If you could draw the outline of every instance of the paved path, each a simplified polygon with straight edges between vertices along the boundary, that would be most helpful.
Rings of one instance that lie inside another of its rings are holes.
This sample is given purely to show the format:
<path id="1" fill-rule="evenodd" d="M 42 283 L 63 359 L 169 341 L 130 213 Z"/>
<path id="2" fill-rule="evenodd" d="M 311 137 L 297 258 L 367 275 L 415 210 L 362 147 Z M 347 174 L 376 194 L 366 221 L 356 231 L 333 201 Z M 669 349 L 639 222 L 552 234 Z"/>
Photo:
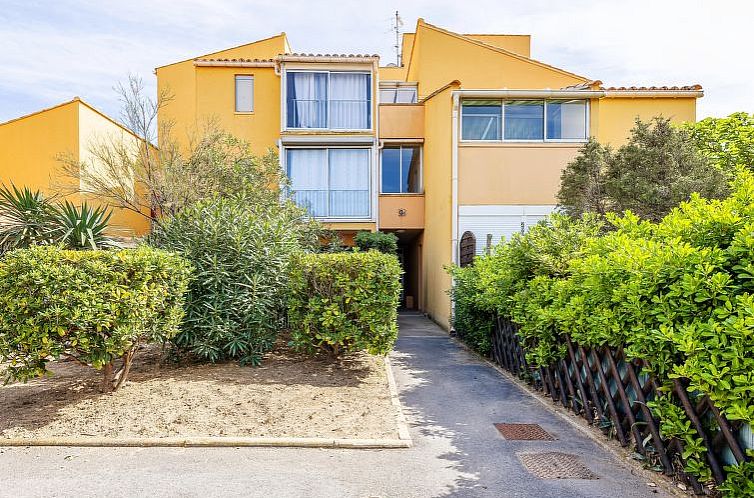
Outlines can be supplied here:
<path id="1" fill-rule="evenodd" d="M 239 497 L 496 497 L 630 497 L 659 496 L 640 479 L 619 464 L 601 448 L 490 367 L 454 344 L 445 333 L 431 322 L 420 316 L 401 316 L 401 335 L 392 357 L 396 379 L 411 427 L 415 448 L 400 450 L 326 450 L 312 449 L 230 448 L 0 448 L 0 497 L 108 496 Z M 526 473 L 515 452 L 560 451 L 578 455 L 599 480 L 540 480 Z M 552 442 L 517 442 L 504 440 L 493 426 L 494 422 L 537 423 L 558 438 Z"/>

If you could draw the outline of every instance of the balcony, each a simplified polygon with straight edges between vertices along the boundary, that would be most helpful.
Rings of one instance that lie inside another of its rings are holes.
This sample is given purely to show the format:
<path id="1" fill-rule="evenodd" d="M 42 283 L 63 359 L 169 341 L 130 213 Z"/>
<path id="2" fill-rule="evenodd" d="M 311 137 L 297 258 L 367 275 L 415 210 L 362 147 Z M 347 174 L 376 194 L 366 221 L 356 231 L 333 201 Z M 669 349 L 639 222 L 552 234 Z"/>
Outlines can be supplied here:
<path id="1" fill-rule="evenodd" d="M 379 104 L 379 139 L 424 139 L 424 106 L 421 104 Z"/>
<path id="2" fill-rule="evenodd" d="M 381 194 L 379 197 L 379 229 L 424 229 L 424 194 Z"/>

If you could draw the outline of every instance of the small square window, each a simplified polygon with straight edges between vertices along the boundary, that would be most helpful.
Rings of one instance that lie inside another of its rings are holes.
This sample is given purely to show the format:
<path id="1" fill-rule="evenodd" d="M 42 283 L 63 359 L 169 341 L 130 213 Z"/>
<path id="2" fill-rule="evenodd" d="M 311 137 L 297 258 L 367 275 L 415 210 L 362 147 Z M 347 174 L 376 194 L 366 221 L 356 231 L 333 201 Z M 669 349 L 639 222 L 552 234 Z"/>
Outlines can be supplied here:
<path id="1" fill-rule="evenodd" d="M 235 112 L 253 112 L 253 100 L 254 80 L 253 76 L 247 75 L 236 75 L 235 80 Z"/>

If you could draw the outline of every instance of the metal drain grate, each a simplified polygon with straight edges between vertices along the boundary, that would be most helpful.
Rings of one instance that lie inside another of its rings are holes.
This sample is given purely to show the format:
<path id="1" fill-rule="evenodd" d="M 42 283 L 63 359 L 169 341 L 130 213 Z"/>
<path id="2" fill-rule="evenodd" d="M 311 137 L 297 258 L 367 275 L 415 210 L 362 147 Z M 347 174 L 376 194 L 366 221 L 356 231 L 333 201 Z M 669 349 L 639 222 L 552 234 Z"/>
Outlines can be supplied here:
<path id="1" fill-rule="evenodd" d="M 598 477 L 582 464 L 577 456 L 569 454 L 557 452 L 546 452 L 542 453 L 518 453 L 517 455 L 524 466 L 531 474 L 541 479 L 598 479 Z"/>
<path id="2" fill-rule="evenodd" d="M 495 426 L 504 438 L 508 440 L 538 440 L 553 441 L 554 439 L 552 435 L 545 431 L 542 427 L 537 424 L 522 424 L 500 423 L 496 423 Z"/>

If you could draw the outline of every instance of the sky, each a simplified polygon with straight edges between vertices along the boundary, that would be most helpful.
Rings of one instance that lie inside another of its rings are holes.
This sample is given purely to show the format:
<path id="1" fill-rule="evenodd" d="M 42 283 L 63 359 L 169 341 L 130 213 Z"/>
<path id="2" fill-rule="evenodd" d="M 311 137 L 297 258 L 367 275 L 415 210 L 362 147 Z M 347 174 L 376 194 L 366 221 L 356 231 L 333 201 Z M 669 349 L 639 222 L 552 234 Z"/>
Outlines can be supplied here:
<path id="1" fill-rule="evenodd" d="M 529 0 L 388 0 L 379 2 L 299 0 L 272 1 L 266 0 L 0 0 L 0 41 L 5 61 L 0 77 L 0 122 L 80 97 L 117 120 L 120 107 L 114 86 L 132 74 L 140 75 L 153 93 L 156 86 L 155 67 L 285 32 L 295 52 L 379 53 L 383 64 L 394 61 L 392 19 L 396 8 L 404 21 L 403 31 L 413 32 L 417 18 L 456 32 L 532 34 L 532 58 L 603 82 L 606 86 L 703 84 L 706 96 L 698 103 L 698 117 L 724 116 L 736 111 L 754 112 L 754 58 L 751 41 L 754 0 L 579 0 L 557 1 Z"/>

